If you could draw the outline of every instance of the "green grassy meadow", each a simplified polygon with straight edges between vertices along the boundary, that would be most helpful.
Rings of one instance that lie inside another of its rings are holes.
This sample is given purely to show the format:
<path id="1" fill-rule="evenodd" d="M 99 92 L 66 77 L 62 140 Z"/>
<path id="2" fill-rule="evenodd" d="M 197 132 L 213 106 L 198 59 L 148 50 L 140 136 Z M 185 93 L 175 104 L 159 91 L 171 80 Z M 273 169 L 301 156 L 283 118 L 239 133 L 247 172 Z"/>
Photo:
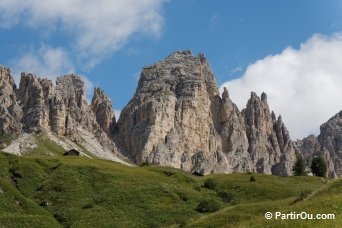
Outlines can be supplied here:
<path id="1" fill-rule="evenodd" d="M 20 157 L 0 152 L 0 227 L 280 227 L 342 227 L 342 180 L 333 180 L 314 177 L 282 177 L 258 174 L 211 175 L 203 177 L 197 177 L 173 168 L 152 166 L 136 167 L 130 167 L 108 161 L 81 157 L 33 157 Z M 309 213 L 335 213 L 335 220 L 266 220 L 263 215 L 268 211 L 273 212 L 279 211 L 284 213 L 305 211 Z M 250 182 L 251 175 L 255 176 L 256 182 Z"/>

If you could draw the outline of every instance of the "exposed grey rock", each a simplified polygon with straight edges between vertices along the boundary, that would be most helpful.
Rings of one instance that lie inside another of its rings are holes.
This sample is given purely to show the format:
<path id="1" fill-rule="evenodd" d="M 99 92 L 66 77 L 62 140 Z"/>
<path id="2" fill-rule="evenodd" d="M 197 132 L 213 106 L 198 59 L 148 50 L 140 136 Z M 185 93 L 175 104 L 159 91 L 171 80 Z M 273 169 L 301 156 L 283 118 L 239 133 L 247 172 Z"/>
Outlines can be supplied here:
<path id="1" fill-rule="evenodd" d="M 261 100 L 253 91 L 246 107 L 242 112 L 245 119 L 246 131 L 249 145 L 248 150 L 255 168 L 257 172 L 285 176 L 292 175 L 292 167 L 296 157 L 296 152 L 294 147 L 294 143 L 290 140 L 289 134 L 283 122 L 281 116 L 276 120 L 274 112 L 271 113 L 267 101 L 267 97 L 265 93 L 262 93 Z"/>
<path id="2" fill-rule="evenodd" d="M 55 94 L 55 96 L 52 96 L 49 100 L 50 120 L 51 131 L 55 133 L 60 136 L 63 136 L 66 132 L 67 119 L 67 108 L 65 104 L 63 99 L 60 94 Z"/>
<path id="3" fill-rule="evenodd" d="M 12 142 L 9 146 L 3 149 L 4 152 L 6 152 L 18 155 L 25 155 L 26 151 L 28 151 L 37 147 L 37 145 L 32 134 L 22 133 L 19 137 Z"/>
<path id="4" fill-rule="evenodd" d="M 220 133 L 222 145 L 222 150 L 228 159 L 228 163 L 232 167 L 231 172 L 243 172 L 254 171 L 254 165 L 248 152 L 248 139 L 246 134 L 246 130 L 243 117 L 235 104 L 231 100 L 229 97 L 228 91 L 225 87 L 222 96 L 222 102 L 218 118 L 221 125 L 221 129 Z"/>
<path id="5" fill-rule="evenodd" d="M 42 85 L 41 87 L 40 81 L 37 77 L 31 74 L 22 73 L 18 93 L 18 99 L 23 111 L 23 117 L 21 121 L 24 125 L 24 130 L 28 132 L 32 132 L 36 133 L 45 132 L 47 128 L 49 120 L 49 116 L 48 111 L 45 106 L 45 100 Z"/>
<path id="6" fill-rule="evenodd" d="M 314 156 L 318 156 L 322 157 L 325 161 L 327 166 L 327 175 L 333 178 L 342 176 L 342 110 L 333 117 L 325 123 L 321 125 L 320 130 L 320 136 L 316 137 L 312 135 L 296 142 L 299 149 L 300 149 L 303 156 L 306 160 L 308 167 L 310 165 Z"/>
<path id="7" fill-rule="evenodd" d="M 16 90 L 16 86 L 13 78 L 11 75 L 11 70 L 0 65 L 0 134 L 1 136 L 9 134 L 18 133 L 21 131 L 21 127 L 20 120 L 22 117 L 22 111 L 18 104 L 15 92 Z"/>
<path id="8" fill-rule="evenodd" d="M 199 172 L 207 174 L 213 171 L 219 161 L 215 161 L 215 154 L 222 153 L 219 135 L 215 128 L 220 102 L 217 86 L 209 65 L 203 57 L 194 57 L 189 50 L 182 52 L 176 52 L 169 56 L 165 60 L 143 69 L 135 95 L 126 107 L 122 110 L 118 125 L 117 137 L 120 138 L 122 147 L 125 153 L 129 154 L 136 163 L 148 162 L 156 164 L 171 166 L 189 171 Z M 214 162 L 203 162 L 212 160 Z"/>
<path id="9" fill-rule="evenodd" d="M 76 127 L 80 125 L 84 128 L 91 131 L 95 131 L 100 127 L 96 124 L 96 120 L 94 115 L 91 111 L 87 104 L 85 93 L 85 89 L 84 82 L 79 75 L 70 74 L 62 77 L 58 77 L 56 81 L 56 92 L 63 100 L 64 105 L 66 110 L 65 129 L 65 134 L 77 141 L 79 140 Z"/>
<path id="10" fill-rule="evenodd" d="M 116 135 L 120 140 L 123 151 L 130 156 L 137 163 L 148 162 L 156 164 L 171 166 L 202 175 L 210 173 L 224 173 L 254 171 L 271 174 L 284 175 L 291 175 L 291 170 L 295 157 L 295 149 L 281 118 L 277 121 L 273 119 L 268 107 L 266 94 L 262 94 L 262 100 L 254 92 L 245 110 L 242 114 L 229 98 L 228 92 L 225 88 L 221 99 L 218 92 L 217 85 L 209 65 L 204 55 L 194 56 L 188 51 L 184 52 L 175 52 L 164 60 L 143 69 L 136 92 L 133 98 L 123 110 L 119 121 Z"/>
<path id="11" fill-rule="evenodd" d="M 314 135 L 311 135 L 301 140 L 297 140 L 296 144 L 300 151 L 306 163 L 306 166 L 310 167 L 313 159 L 316 156 L 322 157 L 324 160 L 327 166 L 327 174 L 329 177 L 336 178 L 337 176 L 335 169 L 334 164 L 331 158 L 328 150 L 321 146 L 320 142 L 318 140 Z"/>
<path id="12" fill-rule="evenodd" d="M 113 131 L 115 126 L 116 122 L 111 100 L 105 95 L 103 90 L 99 88 L 95 88 L 94 91 L 94 95 L 91 104 L 91 108 L 95 115 L 98 123 L 102 128 L 108 134 Z"/>
<path id="13" fill-rule="evenodd" d="M 97 90 L 95 94 L 94 103 L 93 107 L 98 106 L 96 115 L 88 105 L 86 100 L 84 83 L 80 76 L 72 74 L 58 77 L 54 87 L 52 80 L 41 79 L 30 73 L 22 73 L 20 83 L 19 89 L 17 90 L 9 69 L 0 67 L 0 98 L 1 103 L 0 110 L 0 135 L 25 132 L 28 133 L 42 133 L 48 135 L 52 132 L 60 137 L 65 137 L 70 140 L 79 144 L 83 144 L 89 148 L 102 148 L 103 156 L 98 157 L 114 160 L 113 157 L 123 157 L 119 152 L 114 142 L 110 139 L 108 135 L 110 128 L 114 126 L 115 121 L 114 113 L 111 108 L 111 102 L 102 91 Z M 16 140 L 12 145 L 2 145 L 6 151 L 13 149 L 13 153 L 23 154 L 32 147 L 15 146 L 27 144 L 25 142 L 16 144 Z M 114 122 L 110 122 L 107 128 L 108 124 L 104 118 L 112 118 Z M 93 142 L 94 147 L 88 146 L 89 142 Z M 94 151 L 94 155 L 98 156 L 99 151 Z M 18 139 L 25 138 L 23 134 Z M 110 156 L 111 153 L 116 156 Z"/>
<path id="14" fill-rule="evenodd" d="M 320 135 L 318 136 L 318 140 L 324 149 L 325 149 L 329 152 L 331 159 L 333 162 L 335 171 L 337 175 L 337 176 L 341 177 L 342 175 L 342 110 L 338 113 L 327 122 L 320 126 Z"/>
<path id="15" fill-rule="evenodd" d="M 77 131 L 77 127 L 81 127 L 97 135 L 101 135 L 102 131 L 92 110 L 88 105 L 86 100 L 84 83 L 81 77 L 73 74 L 60 77 L 57 77 L 56 86 L 53 86 L 52 81 L 45 79 L 41 79 L 31 74 L 22 73 L 18 93 L 18 99 L 24 113 L 23 117 L 21 121 L 24 126 L 24 130 L 28 132 L 40 133 L 41 132 L 45 133 L 51 131 L 61 136 L 67 136 L 76 141 L 81 141 L 80 136 Z"/>

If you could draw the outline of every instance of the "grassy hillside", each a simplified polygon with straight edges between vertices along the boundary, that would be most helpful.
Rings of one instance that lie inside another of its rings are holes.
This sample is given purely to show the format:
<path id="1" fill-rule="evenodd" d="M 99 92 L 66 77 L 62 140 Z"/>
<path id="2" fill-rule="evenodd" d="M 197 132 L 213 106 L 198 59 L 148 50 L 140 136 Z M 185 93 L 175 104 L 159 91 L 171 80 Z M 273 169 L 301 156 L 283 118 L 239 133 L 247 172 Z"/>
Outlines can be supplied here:
<path id="1" fill-rule="evenodd" d="M 334 181 L 312 177 L 280 177 L 258 174 L 254 174 L 256 181 L 250 182 L 251 174 L 212 175 L 204 177 L 196 177 L 172 168 L 150 166 L 142 167 L 128 167 L 108 161 L 83 158 L 79 157 L 21 157 L 0 153 L 0 227 L 138 227 L 177 227 L 181 226 L 192 227 L 234 227 L 239 226 L 246 227 L 255 226 L 259 227 L 284 225 L 290 227 L 298 225 L 313 226 L 342 227 L 342 180 Z M 336 217 L 334 221 L 323 220 L 307 221 L 295 221 L 265 220 L 264 215 L 265 211 L 278 211 L 282 212 L 303 211 L 318 213 L 335 213 Z"/>

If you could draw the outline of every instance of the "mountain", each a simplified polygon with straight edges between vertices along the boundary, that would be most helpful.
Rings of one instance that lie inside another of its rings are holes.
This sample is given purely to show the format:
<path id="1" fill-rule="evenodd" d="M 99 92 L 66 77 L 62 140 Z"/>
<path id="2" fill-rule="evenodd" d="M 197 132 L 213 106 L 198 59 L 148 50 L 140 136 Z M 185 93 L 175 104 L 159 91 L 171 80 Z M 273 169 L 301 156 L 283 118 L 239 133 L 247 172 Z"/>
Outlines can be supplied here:
<path id="1" fill-rule="evenodd" d="M 216 82 L 208 62 L 202 54 L 196 57 L 189 51 L 174 52 L 164 60 L 143 69 L 135 95 L 129 103 L 123 110 L 118 123 L 116 135 L 125 154 L 128 154 L 133 161 L 138 164 L 145 162 L 178 168 L 202 175 L 213 173 L 247 172 L 249 171 L 280 175 L 290 175 L 295 156 L 295 152 L 286 129 L 280 118 L 276 120 L 269 110 L 265 93 L 261 99 L 253 92 L 246 108 L 241 113 L 237 107 L 230 99 L 226 89 L 220 97 Z"/>
<path id="2" fill-rule="evenodd" d="M 240 111 L 230 98 L 227 88 L 220 94 L 210 66 L 203 54 L 195 56 L 189 51 L 176 51 L 163 60 L 143 68 L 135 94 L 121 113 L 120 118 L 116 121 L 111 101 L 100 88 L 95 88 L 91 105 L 86 102 L 84 83 L 79 76 L 72 74 L 57 78 L 55 85 L 52 81 L 38 78 L 32 74 L 22 73 L 19 88 L 15 84 L 9 69 L 0 67 L 0 132 L 3 150 L 23 155 L 38 153 L 36 148 L 40 146 L 39 152 L 60 146 L 61 150 L 75 148 L 87 156 L 108 159 L 125 163 L 129 161 L 138 165 L 145 163 L 175 167 L 199 175 L 214 173 L 254 172 L 284 176 L 292 175 L 292 167 L 296 159 L 296 155 L 302 154 L 309 165 L 314 155 L 323 156 L 328 164 L 329 177 L 341 176 L 341 116 L 333 118 L 321 127 L 321 135 L 316 138 L 312 136 L 297 142 L 293 142 L 282 118 L 271 111 L 267 101 L 267 95 L 263 92 L 260 97 L 253 92 L 244 109 Z M 62 152 L 50 152 L 44 154 L 58 154 Z M 44 144 L 45 140 L 49 141 L 48 145 Z"/>
<path id="3" fill-rule="evenodd" d="M 316 137 L 312 135 L 305 138 L 296 142 L 298 147 L 307 161 L 307 164 L 311 164 L 311 162 L 314 156 L 319 156 L 323 157 L 326 162 L 327 166 L 328 174 L 331 177 L 342 177 L 342 110 L 325 123 L 321 125 L 320 130 L 320 136 Z"/>
<path id="4" fill-rule="evenodd" d="M 30 154 L 30 151 L 37 147 L 39 143 L 36 139 L 38 134 L 56 145 L 68 149 L 76 148 L 81 151 L 84 155 L 119 161 L 124 158 L 118 150 L 115 144 L 110 138 L 110 132 L 115 124 L 115 119 L 110 100 L 106 97 L 101 89 L 95 88 L 92 104 L 88 105 L 86 100 L 84 83 L 80 76 L 72 74 L 58 77 L 54 85 L 51 80 L 41 79 L 32 74 L 22 73 L 19 88 L 15 84 L 11 72 L 8 68 L 0 67 L 0 97 L 1 101 L 0 112 L 0 133 L 3 141 L 9 141 L 8 145 L 4 142 L 1 143 L 4 151 L 24 155 Z M 46 150 L 47 155 L 51 155 L 51 151 Z"/>

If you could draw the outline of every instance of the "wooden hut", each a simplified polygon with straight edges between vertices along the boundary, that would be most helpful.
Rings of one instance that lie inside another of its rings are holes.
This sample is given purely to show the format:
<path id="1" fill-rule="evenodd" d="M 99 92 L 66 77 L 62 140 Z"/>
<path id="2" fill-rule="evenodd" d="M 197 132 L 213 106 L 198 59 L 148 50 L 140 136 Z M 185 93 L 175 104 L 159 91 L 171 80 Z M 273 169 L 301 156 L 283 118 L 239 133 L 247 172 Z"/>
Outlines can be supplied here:
<path id="1" fill-rule="evenodd" d="M 80 156 L 81 153 L 75 149 L 72 149 L 68 151 L 63 154 L 63 156 Z"/>

